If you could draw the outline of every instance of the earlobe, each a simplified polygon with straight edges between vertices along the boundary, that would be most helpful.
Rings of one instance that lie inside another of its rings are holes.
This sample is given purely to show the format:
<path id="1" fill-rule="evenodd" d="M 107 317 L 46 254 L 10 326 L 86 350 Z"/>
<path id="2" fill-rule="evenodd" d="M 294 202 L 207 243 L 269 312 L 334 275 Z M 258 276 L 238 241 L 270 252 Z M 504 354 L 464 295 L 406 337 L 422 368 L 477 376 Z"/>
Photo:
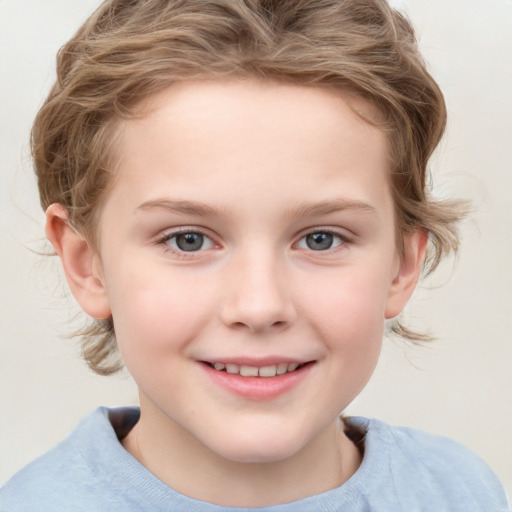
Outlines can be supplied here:
<path id="1" fill-rule="evenodd" d="M 416 286 L 420 275 L 425 255 L 428 239 L 428 232 L 423 229 L 417 229 L 411 235 L 407 235 L 404 240 L 404 248 L 402 256 L 400 259 L 398 271 L 391 284 L 386 304 L 385 315 L 386 319 L 394 318 L 400 314 L 406 305 Z"/>
<path id="2" fill-rule="evenodd" d="M 51 204 L 46 211 L 46 233 L 48 238 L 61 260 L 69 287 L 75 298 L 85 312 L 93 318 L 101 319 L 108 318 L 111 314 L 105 285 L 98 256 L 85 238 L 70 225 L 67 212 L 61 204 Z"/>

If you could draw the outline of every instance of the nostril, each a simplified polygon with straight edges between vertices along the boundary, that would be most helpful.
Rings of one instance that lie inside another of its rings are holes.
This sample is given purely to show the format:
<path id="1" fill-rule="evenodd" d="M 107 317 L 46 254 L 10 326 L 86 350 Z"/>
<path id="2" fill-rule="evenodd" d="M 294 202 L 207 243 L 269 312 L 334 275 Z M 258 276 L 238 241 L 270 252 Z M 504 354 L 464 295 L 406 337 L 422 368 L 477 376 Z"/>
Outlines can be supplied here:
<path id="1" fill-rule="evenodd" d="M 282 329 L 293 322 L 296 318 L 296 313 L 293 305 L 290 300 L 283 298 L 277 299 L 277 298 L 258 296 L 253 293 L 236 294 L 220 306 L 220 317 L 223 323 L 231 327 L 239 330 L 243 328 L 255 333 L 265 331 L 269 329 Z"/>
<path id="2" fill-rule="evenodd" d="M 285 328 L 288 322 L 284 321 L 266 322 L 247 321 L 247 322 L 238 321 L 231 323 L 231 327 L 237 329 L 247 329 L 253 332 L 262 332 L 270 329 L 274 329 Z"/>

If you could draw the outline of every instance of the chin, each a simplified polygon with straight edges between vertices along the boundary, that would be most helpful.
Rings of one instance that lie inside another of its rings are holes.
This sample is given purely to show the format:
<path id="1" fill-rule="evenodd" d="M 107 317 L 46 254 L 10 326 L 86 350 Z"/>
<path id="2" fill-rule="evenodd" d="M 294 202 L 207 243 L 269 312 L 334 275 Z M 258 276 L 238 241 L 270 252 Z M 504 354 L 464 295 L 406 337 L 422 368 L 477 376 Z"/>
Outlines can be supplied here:
<path id="1" fill-rule="evenodd" d="M 306 443 L 301 439 L 297 437 L 291 438 L 281 434 L 274 429 L 269 429 L 268 432 L 257 431 L 247 431 L 242 435 L 239 433 L 232 433 L 221 440 L 217 439 L 214 446 L 210 445 L 210 448 L 223 458 L 233 462 L 244 463 L 273 463 L 283 461 L 291 457 L 302 449 Z"/>
<path id="2" fill-rule="evenodd" d="M 281 446 L 275 450 L 270 449 L 267 447 L 262 447 L 258 450 L 256 446 L 245 446 L 241 447 L 237 446 L 237 447 L 224 450 L 223 453 L 219 453 L 222 457 L 233 462 L 248 464 L 256 464 L 277 463 L 288 459 L 295 454 L 297 450 L 283 450 Z"/>

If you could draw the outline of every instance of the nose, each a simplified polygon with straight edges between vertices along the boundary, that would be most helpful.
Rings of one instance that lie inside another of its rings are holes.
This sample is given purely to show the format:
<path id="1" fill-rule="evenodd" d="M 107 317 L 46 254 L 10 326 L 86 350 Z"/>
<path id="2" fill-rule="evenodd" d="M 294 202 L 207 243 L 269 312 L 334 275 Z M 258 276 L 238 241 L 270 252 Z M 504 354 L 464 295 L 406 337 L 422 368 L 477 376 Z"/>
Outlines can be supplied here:
<path id="1" fill-rule="evenodd" d="M 221 318 L 224 324 L 232 328 L 247 329 L 254 333 L 262 333 L 270 330 L 283 329 L 293 323 L 297 316 L 293 301 L 291 297 L 291 283 L 282 265 L 270 256 L 256 255 L 254 254 L 248 257 L 241 257 L 236 265 L 232 266 L 226 285 L 223 303 L 221 307 Z"/>

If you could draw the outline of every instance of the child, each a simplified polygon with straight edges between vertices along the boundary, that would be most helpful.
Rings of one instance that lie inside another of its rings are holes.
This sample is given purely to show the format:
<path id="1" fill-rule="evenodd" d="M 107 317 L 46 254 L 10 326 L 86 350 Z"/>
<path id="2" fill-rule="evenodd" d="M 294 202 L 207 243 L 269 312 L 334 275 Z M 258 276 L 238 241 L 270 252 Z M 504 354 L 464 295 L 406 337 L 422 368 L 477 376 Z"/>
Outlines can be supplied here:
<path id="1" fill-rule="evenodd" d="M 452 441 L 362 418 L 338 417 L 364 387 L 378 359 L 386 319 L 396 334 L 415 340 L 423 339 L 396 320 L 413 291 L 422 269 L 431 273 L 446 254 L 457 248 L 456 224 L 465 210 L 461 203 L 432 200 L 426 186 L 426 165 L 444 130 L 446 114 L 442 94 L 422 63 L 409 22 L 382 0 L 106 0 L 59 54 L 57 82 L 33 124 L 32 146 L 48 237 L 61 259 L 71 291 L 94 323 L 82 334 L 84 356 L 91 369 L 105 375 L 120 369 L 117 351 L 139 387 L 140 409 L 99 409 L 84 420 L 64 442 L 20 472 L 0 492 L 0 511 L 200 511 L 260 509 L 278 511 L 507 511 L 506 498 L 494 475 L 478 458 Z"/>

